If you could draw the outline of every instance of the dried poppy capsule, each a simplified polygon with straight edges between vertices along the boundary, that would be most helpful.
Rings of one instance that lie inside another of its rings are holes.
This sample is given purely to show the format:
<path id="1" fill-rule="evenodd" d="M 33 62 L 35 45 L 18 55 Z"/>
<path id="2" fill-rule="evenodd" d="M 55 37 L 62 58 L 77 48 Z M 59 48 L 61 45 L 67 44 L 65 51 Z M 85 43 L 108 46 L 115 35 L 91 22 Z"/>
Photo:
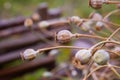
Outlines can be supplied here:
<path id="1" fill-rule="evenodd" d="M 30 27 L 33 25 L 33 22 L 31 18 L 27 18 L 24 23 L 24 26 L 29 28 Z"/>
<path id="2" fill-rule="evenodd" d="M 37 53 L 35 50 L 31 49 L 27 49 L 22 53 L 24 54 L 22 54 L 24 59 L 27 60 L 31 60 L 35 58 L 36 57 L 36 53 Z"/>
<path id="3" fill-rule="evenodd" d="M 93 57 L 94 62 L 100 65 L 104 65 L 107 64 L 108 60 L 109 62 L 110 57 L 109 53 L 106 51 L 102 49 L 97 51 L 96 51 Z"/>
<path id="4" fill-rule="evenodd" d="M 104 24 L 103 23 L 103 22 L 98 21 L 95 26 L 96 30 L 99 31 L 101 30 Z"/>
<path id="5" fill-rule="evenodd" d="M 101 8 L 103 3 L 106 1 L 104 0 L 89 0 L 89 4 L 92 8 L 96 9 L 100 9 Z"/>
<path id="6" fill-rule="evenodd" d="M 76 16 L 72 16 L 70 19 L 70 21 L 76 23 L 80 21 L 80 17 Z"/>
<path id="7" fill-rule="evenodd" d="M 36 21 L 40 20 L 40 17 L 38 13 L 35 13 L 31 16 L 34 21 Z"/>
<path id="8" fill-rule="evenodd" d="M 92 22 L 90 21 L 86 21 L 88 22 L 83 22 L 80 26 L 83 31 L 88 31 L 92 28 L 91 27 Z"/>
<path id="9" fill-rule="evenodd" d="M 58 32 L 57 36 L 57 40 L 61 42 L 66 42 L 70 40 L 71 39 L 73 34 L 69 31 L 67 30 L 61 30 L 63 31 Z"/>
<path id="10" fill-rule="evenodd" d="M 38 27 L 41 28 L 45 28 L 49 26 L 50 24 L 46 21 L 42 21 L 38 23 Z"/>
<path id="11" fill-rule="evenodd" d="M 43 75 L 43 77 L 52 77 L 54 75 L 50 72 L 44 72 Z"/>
<path id="12" fill-rule="evenodd" d="M 50 51 L 49 54 L 51 56 L 57 57 L 56 56 L 58 55 L 59 51 L 56 49 L 54 49 Z"/>
<path id="13" fill-rule="evenodd" d="M 81 63 L 84 64 L 88 63 L 90 59 L 90 58 L 92 55 L 90 50 L 82 49 L 83 50 L 79 50 L 75 55 L 75 58 L 79 60 L 80 60 Z"/>
<path id="14" fill-rule="evenodd" d="M 90 16 L 91 19 L 96 20 L 102 20 L 103 18 L 103 16 L 101 14 L 97 13 L 92 13 Z"/>

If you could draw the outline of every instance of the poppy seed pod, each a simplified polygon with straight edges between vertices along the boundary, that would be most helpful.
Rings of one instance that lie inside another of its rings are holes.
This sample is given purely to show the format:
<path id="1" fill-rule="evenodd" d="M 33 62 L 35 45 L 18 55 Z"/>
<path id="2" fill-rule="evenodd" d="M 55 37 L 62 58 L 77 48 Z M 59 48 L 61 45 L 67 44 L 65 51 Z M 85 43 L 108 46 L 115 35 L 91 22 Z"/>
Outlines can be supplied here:
<path id="1" fill-rule="evenodd" d="M 43 77 L 52 77 L 54 75 L 50 72 L 44 72 L 43 75 Z"/>
<path id="2" fill-rule="evenodd" d="M 90 18 L 94 20 L 102 20 L 103 18 L 104 17 L 100 14 L 98 13 L 94 13 L 90 15 Z"/>
<path id="3" fill-rule="evenodd" d="M 57 56 L 59 52 L 57 49 L 54 49 L 50 51 L 49 54 L 51 56 Z"/>
<path id="4" fill-rule="evenodd" d="M 104 24 L 103 23 L 103 22 L 98 21 L 95 26 L 96 30 L 100 31 L 102 28 Z"/>
<path id="5" fill-rule="evenodd" d="M 90 59 L 90 58 L 92 55 L 90 50 L 82 49 L 83 50 L 79 50 L 75 55 L 75 58 L 79 60 L 80 60 L 81 63 L 84 64 L 88 63 Z"/>
<path id="6" fill-rule="evenodd" d="M 96 9 L 100 9 L 101 8 L 103 3 L 106 1 L 104 0 L 89 0 L 89 4 L 92 8 Z"/>
<path id="7" fill-rule="evenodd" d="M 46 21 L 42 21 L 38 23 L 38 27 L 41 28 L 45 28 L 49 26 L 50 24 Z"/>
<path id="8" fill-rule="evenodd" d="M 69 41 L 72 37 L 73 34 L 69 31 L 67 30 L 61 30 L 63 31 L 59 31 L 57 35 L 57 40 L 61 42 L 65 42 Z"/>
<path id="9" fill-rule="evenodd" d="M 72 16 L 70 19 L 71 22 L 78 23 L 76 22 L 80 21 L 80 17 L 76 16 Z"/>
<path id="10" fill-rule="evenodd" d="M 84 31 L 88 31 L 92 28 L 91 27 L 92 22 L 90 21 L 86 21 L 88 22 L 83 22 L 80 27 L 82 27 L 80 28 Z"/>
<path id="11" fill-rule="evenodd" d="M 31 16 L 34 21 L 39 21 L 40 19 L 40 17 L 38 13 L 35 13 Z"/>
<path id="12" fill-rule="evenodd" d="M 31 60 L 35 58 L 36 57 L 36 53 L 37 53 L 35 50 L 31 49 L 26 49 L 23 53 L 23 58 L 26 60 Z"/>
<path id="13" fill-rule="evenodd" d="M 110 58 L 110 56 L 108 52 L 102 49 L 97 51 L 96 51 L 93 57 L 94 62 L 100 65 L 104 65 L 107 64 L 107 63 Z"/>
<path id="14" fill-rule="evenodd" d="M 24 26 L 29 28 L 30 27 L 33 25 L 33 22 L 31 18 L 27 18 L 24 23 Z"/>

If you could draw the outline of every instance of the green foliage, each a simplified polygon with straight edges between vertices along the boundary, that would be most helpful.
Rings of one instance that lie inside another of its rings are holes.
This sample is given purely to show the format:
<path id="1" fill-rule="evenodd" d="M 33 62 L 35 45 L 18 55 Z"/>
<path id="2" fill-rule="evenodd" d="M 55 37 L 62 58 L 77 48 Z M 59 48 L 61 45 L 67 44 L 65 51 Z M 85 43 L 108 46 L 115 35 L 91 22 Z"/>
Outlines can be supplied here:
<path id="1" fill-rule="evenodd" d="M 64 13 L 65 16 L 69 16 L 76 15 L 84 17 L 89 17 L 87 16 L 91 13 L 89 12 L 95 11 L 90 7 L 88 5 L 88 0 L 83 0 L 85 1 L 81 0 L 0 0 L 0 17 L 7 18 L 16 16 L 21 15 L 27 16 L 31 14 L 32 14 L 32 12 L 36 9 L 37 5 L 38 5 L 43 2 L 47 2 L 49 7 L 51 8 L 60 7 L 63 9 Z M 105 8 L 99 10 L 99 12 L 104 13 L 108 12 L 114 9 L 115 7 L 114 5 L 110 5 L 108 6 L 104 5 L 103 7 Z M 6 4 L 10 5 L 10 8 L 6 9 L 5 6 Z M 8 14 L 9 12 L 9 16 Z"/>

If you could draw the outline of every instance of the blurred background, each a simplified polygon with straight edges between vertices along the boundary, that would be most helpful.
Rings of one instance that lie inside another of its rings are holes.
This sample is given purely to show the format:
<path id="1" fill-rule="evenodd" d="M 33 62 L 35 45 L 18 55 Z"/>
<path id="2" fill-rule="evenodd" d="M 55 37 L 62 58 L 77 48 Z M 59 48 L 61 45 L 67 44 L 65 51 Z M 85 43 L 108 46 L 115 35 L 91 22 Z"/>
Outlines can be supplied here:
<path id="1" fill-rule="evenodd" d="M 88 0 L 0 0 L 0 20 L 6 19 L 10 19 L 16 17 L 22 16 L 26 17 L 32 14 L 36 9 L 40 3 L 45 2 L 48 4 L 48 8 L 60 8 L 62 11 L 62 17 L 74 16 L 76 15 L 81 17 L 82 18 L 87 18 L 91 12 L 95 11 L 103 15 L 103 16 L 107 14 L 109 12 L 115 9 L 117 7 L 114 5 L 103 5 L 103 8 L 99 10 L 95 10 L 88 6 Z M 12 80 L 37 80 L 44 74 L 42 73 L 46 71 L 45 69 L 38 69 L 32 73 L 28 73 L 24 75 L 23 75 L 20 77 L 13 78 Z M 4 65 L 4 68 L 9 66 L 10 67 L 17 65 L 23 62 L 21 60 L 17 60 L 15 61 L 14 61 L 8 64 Z M 66 55 L 63 54 L 59 55 L 58 62 L 60 62 L 64 61 L 65 58 L 69 56 L 68 55 L 69 51 L 67 51 L 63 53 L 66 53 Z M 116 16 L 112 17 L 112 20 L 116 22 L 116 23 L 120 23 L 120 19 L 118 22 L 118 17 L 114 17 Z M 65 78 L 64 78 L 63 80 L 70 80 Z M 11 73 L 14 74 L 16 73 Z"/>
<path id="2" fill-rule="evenodd" d="M 93 11 L 95 11 L 90 7 L 88 5 L 88 0 L 74 0 L 76 1 L 72 0 L 19 0 L 21 1 L 17 0 L 0 0 L 0 19 L 8 18 L 17 16 L 21 15 L 26 16 L 30 15 L 36 8 L 39 4 L 43 2 L 47 2 L 50 9 L 51 8 L 56 8 L 58 7 L 62 9 L 64 14 L 64 16 L 68 16 L 77 15 L 82 17 L 86 17 Z M 106 14 L 106 12 L 108 12 L 115 9 L 116 6 L 114 5 L 104 5 L 102 9 L 98 10 L 96 10 L 102 14 L 104 14 L 102 13 Z"/>

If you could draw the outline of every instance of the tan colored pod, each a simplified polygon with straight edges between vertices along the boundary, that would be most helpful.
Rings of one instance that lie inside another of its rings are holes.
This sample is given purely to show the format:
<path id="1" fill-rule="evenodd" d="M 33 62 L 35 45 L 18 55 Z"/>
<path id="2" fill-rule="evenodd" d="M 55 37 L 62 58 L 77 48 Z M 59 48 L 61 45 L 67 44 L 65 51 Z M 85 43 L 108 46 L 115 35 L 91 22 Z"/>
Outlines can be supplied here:
<path id="1" fill-rule="evenodd" d="M 101 50 L 96 51 L 94 55 L 93 54 L 93 58 L 94 62 L 100 65 L 104 65 L 107 64 L 108 60 L 109 62 L 110 57 L 109 53 L 103 49 L 99 49 Z"/>
<path id="2" fill-rule="evenodd" d="M 69 31 L 67 30 L 61 30 L 63 31 L 59 31 L 57 35 L 57 40 L 61 42 L 65 42 L 69 41 L 72 37 L 73 34 Z"/>
<path id="3" fill-rule="evenodd" d="M 36 58 L 36 56 L 37 52 L 35 50 L 31 49 L 26 49 L 23 53 L 23 58 L 26 60 L 31 60 L 35 58 Z"/>
<path id="4" fill-rule="evenodd" d="M 92 55 L 90 50 L 85 49 L 81 49 L 83 50 L 79 50 L 75 55 L 75 58 L 79 60 L 80 60 L 81 63 L 84 64 L 88 63 Z"/>
<path id="5" fill-rule="evenodd" d="M 100 9 L 101 8 L 103 3 L 106 1 L 104 0 L 89 0 L 89 4 L 92 8 L 96 9 Z"/>

